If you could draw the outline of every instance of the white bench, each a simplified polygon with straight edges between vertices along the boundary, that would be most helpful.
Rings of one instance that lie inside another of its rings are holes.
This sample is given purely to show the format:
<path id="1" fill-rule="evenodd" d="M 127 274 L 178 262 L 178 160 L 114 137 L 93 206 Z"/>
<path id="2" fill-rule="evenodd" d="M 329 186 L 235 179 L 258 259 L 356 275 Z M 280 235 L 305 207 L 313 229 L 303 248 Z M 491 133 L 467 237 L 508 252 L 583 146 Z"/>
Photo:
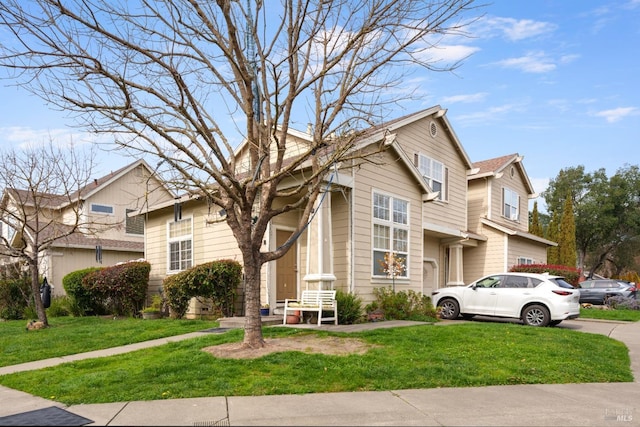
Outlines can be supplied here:
<path id="1" fill-rule="evenodd" d="M 311 311 L 317 313 L 317 324 L 320 325 L 324 321 L 328 321 L 333 320 L 336 326 L 338 323 L 338 319 L 336 295 L 336 290 L 303 290 L 302 295 L 300 299 L 285 299 L 283 324 L 286 324 L 288 314 L 292 314 L 297 311 Z M 323 311 L 333 311 L 333 317 L 323 317 Z"/>

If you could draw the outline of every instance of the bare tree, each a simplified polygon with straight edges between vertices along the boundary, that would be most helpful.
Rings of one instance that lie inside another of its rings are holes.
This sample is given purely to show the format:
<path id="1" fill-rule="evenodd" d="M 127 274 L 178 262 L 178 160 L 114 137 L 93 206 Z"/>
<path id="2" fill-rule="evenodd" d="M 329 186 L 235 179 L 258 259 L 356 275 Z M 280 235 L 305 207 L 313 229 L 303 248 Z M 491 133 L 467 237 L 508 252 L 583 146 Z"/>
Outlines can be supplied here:
<path id="1" fill-rule="evenodd" d="M 148 0 L 115 3 L 109 0 L 4 0 L 0 6 L 0 26 L 13 35 L 0 56 L 0 64 L 15 71 L 15 78 L 52 104 L 77 114 L 92 131 L 116 134 L 119 148 L 155 155 L 179 175 L 186 191 L 202 194 L 227 211 L 226 221 L 234 234 L 242 254 L 246 285 L 244 345 L 255 347 L 263 345 L 259 308 L 261 265 L 281 257 L 292 246 L 299 232 L 274 251 L 262 251 L 262 243 L 268 224 L 276 216 L 299 209 L 298 232 L 307 223 L 329 169 L 359 155 L 353 148 L 364 130 L 379 123 L 401 100 L 410 98 L 413 88 L 401 87 L 406 76 L 417 69 L 452 71 L 459 63 L 439 63 L 438 49 L 445 36 L 464 36 L 464 29 L 471 21 L 463 16 L 474 9 L 473 0 L 318 0 L 244 1 Z M 312 137 L 307 147 L 292 158 L 290 130 L 296 123 L 310 126 Z M 249 160 L 240 162 L 234 152 L 241 140 L 245 142 Z M 283 190 L 282 181 L 296 175 L 298 183 Z M 274 204 L 274 199 L 286 200 L 292 203 Z"/>
<path id="2" fill-rule="evenodd" d="M 0 255 L 7 257 L 9 261 L 24 263 L 28 268 L 31 281 L 31 288 L 39 321 L 48 324 L 45 308 L 40 294 L 41 254 L 54 244 L 76 233 L 92 233 L 97 224 L 83 222 L 82 207 L 79 198 L 80 192 L 89 182 L 93 165 L 93 155 L 59 147 L 51 143 L 22 150 L 18 148 L 0 153 L 0 186 L 4 190 L 0 206 L 0 221 L 3 225 L 3 231 L 0 235 Z"/>

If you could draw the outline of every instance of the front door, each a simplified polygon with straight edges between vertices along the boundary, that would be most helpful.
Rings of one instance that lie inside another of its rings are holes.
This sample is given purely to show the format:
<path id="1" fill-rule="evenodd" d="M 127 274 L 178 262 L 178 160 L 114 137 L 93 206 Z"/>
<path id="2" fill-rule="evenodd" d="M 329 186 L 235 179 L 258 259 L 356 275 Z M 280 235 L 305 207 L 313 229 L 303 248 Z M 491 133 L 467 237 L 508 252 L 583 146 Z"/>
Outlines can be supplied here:
<path id="1" fill-rule="evenodd" d="M 283 301 L 287 298 L 293 299 L 297 298 L 297 271 L 295 243 L 287 253 L 276 261 L 276 301 Z M 276 230 L 276 246 L 278 247 L 285 243 L 287 239 L 291 236 L 291 231 Z"/>

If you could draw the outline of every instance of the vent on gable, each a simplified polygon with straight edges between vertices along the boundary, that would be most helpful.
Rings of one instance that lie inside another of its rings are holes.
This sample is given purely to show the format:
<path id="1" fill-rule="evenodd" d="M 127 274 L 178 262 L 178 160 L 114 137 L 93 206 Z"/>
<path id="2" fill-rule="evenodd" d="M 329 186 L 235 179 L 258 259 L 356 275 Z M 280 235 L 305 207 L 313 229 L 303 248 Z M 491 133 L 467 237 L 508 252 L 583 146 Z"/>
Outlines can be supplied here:
<path id="1" fill-rule="evenodd" d="M 437 135 L 437 131 L 438 129 L 436 123 L 432 121 L 430 124 L 430 132 L 431 136 L 435 138 Z"/>

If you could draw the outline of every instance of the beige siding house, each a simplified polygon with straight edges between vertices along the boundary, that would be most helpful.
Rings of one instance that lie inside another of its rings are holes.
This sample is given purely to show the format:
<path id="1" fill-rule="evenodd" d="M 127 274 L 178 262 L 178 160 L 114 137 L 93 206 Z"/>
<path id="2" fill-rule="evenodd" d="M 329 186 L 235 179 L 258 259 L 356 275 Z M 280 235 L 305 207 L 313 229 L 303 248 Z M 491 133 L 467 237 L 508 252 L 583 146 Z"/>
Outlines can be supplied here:
<path id="1" fill-rule="evenodd" d="M 284 257 L 263 266 L 262 276 L 261 301 L 273 308 L 281 306 L 286 298 L 296 298 L 305 289 L 330 288 L 356 294 L 366 303 L 374 300 L 374 288 L 394 287 L 396 291 L 412 290 L 427 295 L 437 288 L 468 283 L 482 270 L 497 268 L 504 269 L 506 256 L 538 260 L 549 243 L 527 234 L 527 197 L 533 192 L 521 164 L 514 162 L 516 180 L 500 181 L 500 176 L 491 176 L 481 167 L 472 163 L 446 117 L 446 110 L 436 106 L 380 125 L 368 132 L 358 149 L 383 145 L 387 148 L 372 162 L 364 162 L 356 168 L 343 168 L 333 171 L 327 178 L 327 190 L 318 200 L 313 219 Z M 152 288 L 160 288 L 165 277 L 195 265 L 218 259 L 234 259 L 242 261 L 236 242 L 219 209 L 194 196 L 184 196 L 177 201 L 181 204 L 181 217 L 175 216 L 174 200 L 150 206 L 144 213 L 146 224 L 145 256 L 152 266 L 151 276 Z M 264 238 L 265 251 L 275 249 L 290 236 L 298 220 L 297 214 L 292 212 L 273 220 Z M 506 187 L 522 195 L 516 210 L 520 217 L 501 219 L 502 199 L 480 185 L 494 180 L 496 189 Z M 400 258 L 405 268 L 395 277 L 389 277 L 381 263 L 390 251 Z M 311 135 L 293 130 L 295 153 L 311 141 Z M 187 316 L 203 315 L 208 307 L 193 301 Z M 241 146 L 236 152 L 238 164 L 244 163 L 245 149 Z"/>
<path id="2" fill-rule="evenodd" d="M 474 168 L 468 177 L 468 213 L 469 229 L 478 234 L 486 237 L 485 241 L 481 243 L 475 248 L 468 249 L 465 254 L 465 258 L 471 261 L 465 263 L 464 274 L 467 279 L 474 280 L 484 275 L 505 271 L 517 264 L 546 263 L 546 254 L 548 246 L 553 246 L 557 244 L 528 232 L 528 201 L 536 195 L 522 163 L 523 157 L 517 154 L 513 154 L 474 163 Z"/>
<path id="3" fill-rule="evenodd" d="M 55 218 L 61 227 L 72 225 L 78 216 L 75 212 L 79 212 L 81 227 L 77 232 L 56 241 L 40 253 L 40 272 L 53 286 L 53 295 L 65 295 L 62 280 L 64 276 L 73 271 L 94 266 L 109 266 L 120 262 L 144 258 L 145 224 L 144 218 L 130 215 L 146 206 L 158 204 L 165 201 L 174 199 L 174 195 L 154 173 L 145 161 L 140 160 L 94 181 L 77 192 L 67 196 L 49 195 L 47 204 L 38 206 L 42 217 Z M 16 189 L 6 189 L 3 198 L 4 203 L 14 203 L 18 200 L 29 201 L 26 190 Z M 4 263 L 13 262 L 13 259 L 3 259 Z M 17 244 L 18 235 L 13 238 Z M 9 227 L 3 223 L 5 231 Z"/>

